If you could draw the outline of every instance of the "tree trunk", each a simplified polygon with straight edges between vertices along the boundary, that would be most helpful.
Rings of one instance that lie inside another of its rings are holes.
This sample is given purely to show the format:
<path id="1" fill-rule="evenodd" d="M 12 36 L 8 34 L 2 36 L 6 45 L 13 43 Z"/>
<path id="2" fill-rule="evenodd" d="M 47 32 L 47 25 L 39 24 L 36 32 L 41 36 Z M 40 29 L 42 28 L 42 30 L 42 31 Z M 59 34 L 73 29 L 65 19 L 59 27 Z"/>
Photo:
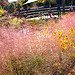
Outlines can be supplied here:
<path id="1" fill-rule="evenodd" d="M 73 6 L 73 0 L 71 2 Z"/>
<path id="2" fill-rule="evenodd" d="M 51 4 L 50 0 L 49 1 L 49 8 L 51 8 Z"/>
<path id="3" fill-rule="evenodd" d="M 62 6 L 63 4 L 63 13 L 65 13 L 65 0 L 63 0 L 62 4 L 63 2 Z"/>

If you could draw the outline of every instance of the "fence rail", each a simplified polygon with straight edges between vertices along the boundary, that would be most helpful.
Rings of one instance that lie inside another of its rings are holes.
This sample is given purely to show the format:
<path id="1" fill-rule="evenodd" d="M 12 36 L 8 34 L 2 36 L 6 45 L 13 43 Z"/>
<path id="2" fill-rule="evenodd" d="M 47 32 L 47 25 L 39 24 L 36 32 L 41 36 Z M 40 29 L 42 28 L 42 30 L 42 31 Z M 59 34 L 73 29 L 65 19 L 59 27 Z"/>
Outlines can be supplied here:
<path id="1" fill-rule="evenodd" d="M 51 8 L 43 8 L 41 9 L 34 9 L 26 11 L 22 11 L 20 12 L 23 16 L 27 15 L 27 18 L 30 18 L 39 16 L 44 15 L 48 15 L 48 13 L 50 9 Z M 58 14 L 57 9 L 57 7 L 52 7 L 51 9 L 54 13 L 54 15 L 57 15 Z M 65 13 L 68 13 L 69 11 L 69 7 L 71 6 L 65 6 Z M 63 7 L 59 7 L 61 8 L 61 12 L 63 12 Z M 72 7 L 75 8 L 75 5 Z"/>

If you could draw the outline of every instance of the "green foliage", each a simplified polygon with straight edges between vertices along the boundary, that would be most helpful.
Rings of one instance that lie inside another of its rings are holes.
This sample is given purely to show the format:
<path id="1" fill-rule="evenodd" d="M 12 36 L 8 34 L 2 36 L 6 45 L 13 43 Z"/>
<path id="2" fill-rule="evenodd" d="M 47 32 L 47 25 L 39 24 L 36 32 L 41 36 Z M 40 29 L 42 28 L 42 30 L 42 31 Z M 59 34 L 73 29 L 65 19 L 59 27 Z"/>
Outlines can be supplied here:
<path id="1" fill-rule="evenodd" d="M 0 18 L 2 16 L 3 12 L 2 6 L 0 4 Z"/>
<path id="2" fill-rule="evenodd" d="M 34 75 L 36 70 L 40 71 L 44 63 L 44 61 L 41 56 L 30 57 L 28 58 L 28 57 L 27 58 L 22 56 L 21 57 L 15 57 L 12 55 L 10 56 L 10 58 L 5 62 L 7 64 L 3 66 L 7 69 L 3 71 L 3 74 L 5 75 L 4 72 L 7 73 L 8 75 Z M 9 67 L 8 67 L 9 66 Z M 8 70 L 7 70 L 8 69 Z"/>
<path id="3" fill-rule="evenodd" d="M 14 4 L 11 3 L 9 6 L 9 10 L 10 14 L 12 12 L 14 12 Z"/>
<path id="4" fill-rule="evenodd" d="M 40 2 L 39 1 L 36 5 L 38 6 L 42 6 L 44 4 Z"/>
<path id="5" fill-rule="evenodd" d="M 23 20 L 19 19 L 16 17 L 13 19 L 12 20 L 12 21 L 14 28 L 20 29 L 20 24 L 23 23 Z"/>
<path id="6" fill-rule="evenodd" d="M 49 5 L 49 2 L 46 0 L 44 3 L 44 5 Z"/>
<path id="7" fill-rule="evenodd" d="M 51 4 L 55 4 L 56 2 L 56 0 L 47 0 L 51 2 Z"/>
<path id="8" fill-rule="evenodd" d="M 4 10 L 7 10 L 9 13 L 14 12 L 15 8 L 14 9 L 14 4 L 10 3 L 12 4 L 6 5 L 4 6 Z"/>
<path id="9" fill-rule="evenodd" d="M 8 4 L 7 6 L 6 4 L 4 7 L 4 10 L 8 10 L 9 8 Z"/>
<path id="10" fill-rule="evenodd" d="M 0 9 L 2 9 L 2 6 L 0 4 Z"/>

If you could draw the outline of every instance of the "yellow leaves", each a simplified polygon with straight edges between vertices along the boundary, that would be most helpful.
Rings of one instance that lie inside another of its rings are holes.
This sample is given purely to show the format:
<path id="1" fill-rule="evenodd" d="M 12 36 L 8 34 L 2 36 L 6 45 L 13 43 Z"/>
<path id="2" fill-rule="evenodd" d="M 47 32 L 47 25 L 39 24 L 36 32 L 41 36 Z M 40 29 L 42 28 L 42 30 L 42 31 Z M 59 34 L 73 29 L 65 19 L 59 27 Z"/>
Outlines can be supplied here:
<path id="1" fill-rule="evenodd" d="M 4 13 L 2 8 L 1 10 L 0 8 L 0 15 L 1 17 L 3 13 Z"/>
<path id="2" fill-rule="evenodd" d="M 23 22 L 20 18 L 19 21 L 16 16 L 12 21 L 14 25 L 15 23 L 15 25 L 18 24 L 19 24 Z"/>
<path id="3" fill-rule="evenodd" d="M 61 66 L 61 64 L 59 63 L 54 64 L 57 66 Z"/>
<path id="4" fill-rule="evenodd" d="M 68 75 L 73 75 L 70 73 L 68 73 Z"/>
<path id="5" fill-rule="evenodd" d="M 13 22 L 17 21 L 17 17 L 16 16 L 13 20 Z"/>
<path id="6" fill-rule="evenodd" d="M 23 23 L 23 22 L 24 21 L 20 19 L 20 20 L 17 21 Z"/>

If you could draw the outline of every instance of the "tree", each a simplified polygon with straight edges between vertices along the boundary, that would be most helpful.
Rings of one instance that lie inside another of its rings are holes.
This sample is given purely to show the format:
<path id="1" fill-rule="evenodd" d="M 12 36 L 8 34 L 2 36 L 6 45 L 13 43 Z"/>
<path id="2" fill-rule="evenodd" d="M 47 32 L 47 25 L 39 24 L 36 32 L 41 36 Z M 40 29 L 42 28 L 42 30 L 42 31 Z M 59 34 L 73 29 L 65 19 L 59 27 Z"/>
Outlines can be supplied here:
<path id="1" fill-rule="evenodd" d="M 56 0 L 47 0 L 49 4 L 49 7 L 51 7 L 51 4 L 56 4 Z"/>
<path id="2" fill-rule="evenodd" d="M 38 6 L 40 6 L 44 5 L 45 0 L 37 0 L 39 1 L 35 4 Z"/>

